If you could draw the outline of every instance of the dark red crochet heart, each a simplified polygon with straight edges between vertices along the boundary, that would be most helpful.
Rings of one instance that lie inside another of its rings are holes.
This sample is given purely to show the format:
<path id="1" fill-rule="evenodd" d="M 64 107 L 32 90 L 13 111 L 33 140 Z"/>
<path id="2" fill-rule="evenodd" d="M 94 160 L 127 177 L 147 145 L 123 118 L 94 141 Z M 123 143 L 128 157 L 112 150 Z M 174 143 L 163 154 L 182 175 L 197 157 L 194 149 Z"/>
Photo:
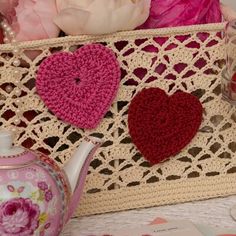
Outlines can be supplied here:
<path id="1" fill-rule="evenodd" d="M 150 89 L 145 89 L 138 93 L 131 102 L 128 113 L 128 121 L 129 131 L 133 142 L 137 147 L 145 158 L 152 164 L 156 164 L 180 152 L 193 138 L 197 132 L 201 123 L 203 109 L 199 100 L 193 95 L 183 92 L 178 92 L 171 96 L 169 96 L 162 90 L 158 88 L 148 88 Z"/>

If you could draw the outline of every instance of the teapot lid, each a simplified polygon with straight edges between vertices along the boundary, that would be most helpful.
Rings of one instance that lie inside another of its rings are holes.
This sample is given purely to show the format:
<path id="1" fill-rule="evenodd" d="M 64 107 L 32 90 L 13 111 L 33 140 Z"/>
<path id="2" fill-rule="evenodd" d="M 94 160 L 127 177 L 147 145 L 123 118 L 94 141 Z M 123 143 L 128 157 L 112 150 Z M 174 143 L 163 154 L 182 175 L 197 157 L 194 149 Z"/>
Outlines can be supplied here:
<path id="1" fill-rule="evenodd" d="M 13 168 L 17 166 L 23 166 L 27 165 L 35 160 L 36 160 L 36 155 L 33 153 L 21 147 L 15 147 L 12 145 L 13 141 L 12 133 L 8 131 L 4 130 L 0 130 L 0 169 L 4 169 L 7 167 L 11 167 Z"/>

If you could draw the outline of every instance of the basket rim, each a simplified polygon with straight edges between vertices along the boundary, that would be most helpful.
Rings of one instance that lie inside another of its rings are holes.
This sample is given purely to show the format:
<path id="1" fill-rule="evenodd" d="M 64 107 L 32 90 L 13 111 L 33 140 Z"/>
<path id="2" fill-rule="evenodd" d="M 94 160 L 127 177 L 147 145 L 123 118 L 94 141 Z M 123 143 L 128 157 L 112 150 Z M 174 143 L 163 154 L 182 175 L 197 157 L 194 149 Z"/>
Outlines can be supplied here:
<path id="1" fill-rule="evenodd" d="M 102 35 L 87 35 L 71 36 L 59 37 L 55 38 L 38 40 L 19 42 L 20 43 L 16 46 L 21 49 L 27 48 L 28 49 L 32 48 L 32 49 L 47 45 L 51 45 L 52 43 L 57 44 L 63 43 L 65 40 L 72 43 L 75 42 L 93 41 L 106 38 L 108 40 L 113 38 L 117 38 L 124 39 L 124 37 L 141 36 L 139 37 L 148 36 L 155 36 L 157 35 L 162 36 L 171 34 L 188 33 L 207 31 L 211 32 L 214 31 L 222 31 L 224 28 L 227 22 L 223 22 L 221 23 L 216 23 L 196 25 L 184 26 L 164 28 L 154 29 L 147 29 L 127 31 L 118 32 L 110 34 Z M 15 45 L 11 44 L 4 44 L 0 45 L 0 50 L 6 51 L 10 51 L 14 49 Z"/>

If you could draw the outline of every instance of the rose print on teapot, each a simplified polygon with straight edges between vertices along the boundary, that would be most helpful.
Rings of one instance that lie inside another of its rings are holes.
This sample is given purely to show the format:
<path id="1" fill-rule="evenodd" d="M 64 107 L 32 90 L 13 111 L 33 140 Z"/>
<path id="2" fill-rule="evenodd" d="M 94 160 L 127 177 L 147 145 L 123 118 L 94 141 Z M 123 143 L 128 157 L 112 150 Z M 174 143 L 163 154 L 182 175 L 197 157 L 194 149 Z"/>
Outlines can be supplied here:
<path id="1" fill-rule="evenodd" d="M 30 199 L 19 198 L 15 198 L 2 203 L 0 206 L 0 218 L 1 222 L 0 229 L 0 235 L 33 235 L 33 233 L 39 226 L 39 222 L 38 220 L 40 216 L 40 210 L 38 205 L 33 203 Z"/>

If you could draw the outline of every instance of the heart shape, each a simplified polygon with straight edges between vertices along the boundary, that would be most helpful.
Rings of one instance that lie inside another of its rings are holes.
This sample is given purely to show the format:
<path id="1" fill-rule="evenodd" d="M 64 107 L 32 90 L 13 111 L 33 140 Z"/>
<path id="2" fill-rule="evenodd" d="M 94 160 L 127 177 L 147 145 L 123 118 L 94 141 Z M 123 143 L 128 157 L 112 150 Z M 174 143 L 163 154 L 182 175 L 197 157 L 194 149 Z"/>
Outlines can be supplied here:
<path id="1" fill-rule="evenodd" d="M 145 158 L 152 164 L 156 164 L 180 152 L 193 138 L 197 132 L 201 123 L 203 109 L 199 100 L 193 95 L 183 92 L 178 92 L 171 96 L 169 96 L 162 90 L 158 88 L 151 88 L 143 90 L 136 95 L 131 102 L 128 113 L 128 125 L 130 134 L 133 142 L 137 147 Z"/>
<path id="2" fill-rule="evenodd" d="M 65 52 L 56 53 L 50 56 L 42 62 L 37 73 L 36 88 L 38 93 L 48 108 L 59 118 L 69 123 L 81 128 L 91 129 L 96 127 L 109 109 L 118 91 L 121 73 L 119 64 L 113 51 L 106 47 L 100 44 L 89 44 L 80 48 L 73 53 Z"/>

